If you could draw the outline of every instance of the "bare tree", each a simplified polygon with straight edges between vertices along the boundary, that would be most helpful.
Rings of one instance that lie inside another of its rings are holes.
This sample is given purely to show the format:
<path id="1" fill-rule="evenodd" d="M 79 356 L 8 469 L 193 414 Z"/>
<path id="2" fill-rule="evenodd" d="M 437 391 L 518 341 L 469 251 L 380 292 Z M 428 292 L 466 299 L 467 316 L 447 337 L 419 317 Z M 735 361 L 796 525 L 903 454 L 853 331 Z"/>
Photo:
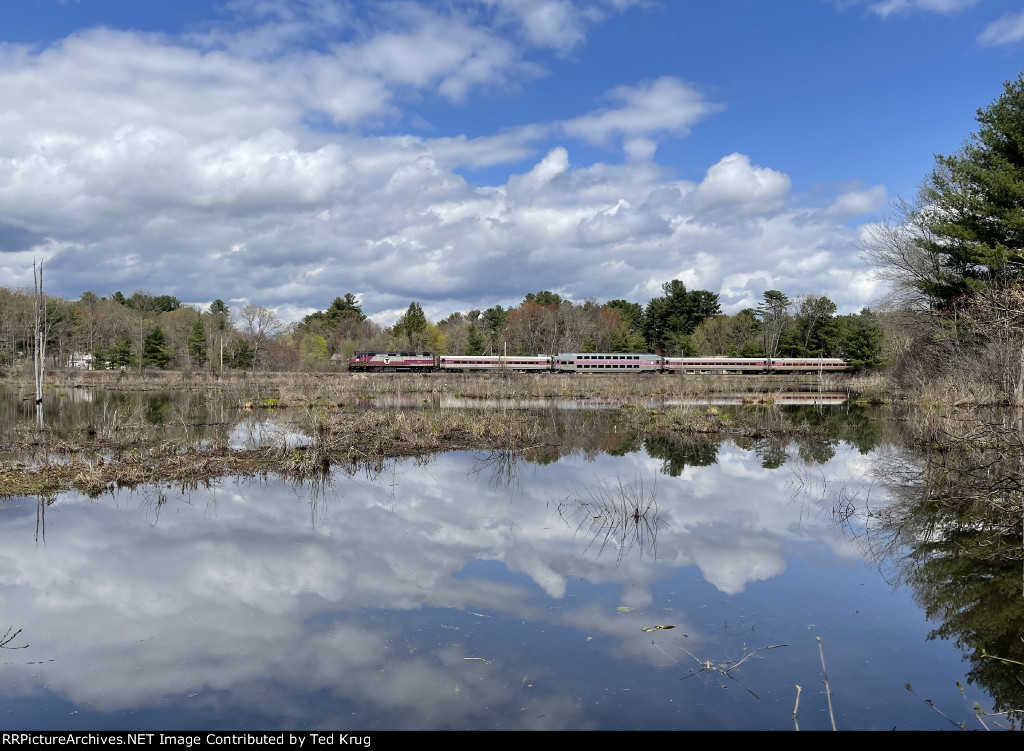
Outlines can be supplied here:
<path id="1" fill-rule="evenodd" d="M 982 340 L 982 350 L 977 354 L 999 374 L 1002 389 L 1011 396 L 1015 405 L 1024 405 L 1024 290 L 1015 286 L 998 289 L 990 287 L 980 290 L 972 299 L 964 314 L 967 322 Z"/>
<path id="2" fill-rule="evenodd" d="M 250 303 L 241 308 L 238 312 L 242 332 L 248 337 L 253 348 L 253 369 L 256 369 L 261 349 L 265 349 L 266 343 L 282 329 L 282 324 L 275 312 L 263 306 L 258 306 Z"/>
<path id="3" fill-rule="evenodd" d="M 890 285 L 884 304 L 895 309 L 927 311 L 938 309 L 940 302 L 936 295 L 948 273 L 941 263 L 941 255 L 924 251 L 922 242 L 934 241 L 926 219 L 927 212 L 901 199 L 896 204 L 892 214 L 870 228 L 860 244 L 863 259 L 876 269 L 877 277 Z"/>
<path id="4" fill-rule="evenodd" d="M 785 294 L 777 290 L 769 290 L 763 293 L 764 301 L 759 305 L 757 314 L 761 321 L 762 337 L 765 354 L 770 357 L 775 357 L 778 353 L 780 338 L 791 322 L 791 316 L 789 312 L 791 301 Z"/>

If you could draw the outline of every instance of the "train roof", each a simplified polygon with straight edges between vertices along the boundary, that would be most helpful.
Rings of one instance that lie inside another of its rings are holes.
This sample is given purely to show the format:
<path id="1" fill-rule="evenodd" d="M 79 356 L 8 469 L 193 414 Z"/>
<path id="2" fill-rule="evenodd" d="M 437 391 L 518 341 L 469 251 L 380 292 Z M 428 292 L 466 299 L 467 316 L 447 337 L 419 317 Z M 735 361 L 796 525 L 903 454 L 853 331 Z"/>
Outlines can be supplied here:
<path id="1" fill-rule="evenodd" d="M 360 351 L 354 353 L 352 357 L 366 355 L 375 356 L 379 355 L 390 356 L 433 356 L 434 352 L 418 352 L 402 351 L 398 352 L 376 351 Z"/>
<path id="2" fill-rule="evenodd" d="M 462 360 L 506 360 L 510 359 L 523 360 L 550 360 L 552 356 L 546 355 L 538 355 L 534 356 L 520 355 L 473 355 L 448 354 L 440 356 L 443 358 L 458 358 Z"/>
<path id="3" fill-rule="evenodd" d="M 581 357 L 602 358 L 608 358 L 628 356 L 634 357 L 655 358 L 661 359 L 662 356 L 651 353 L 623 352 L 608 353 L 590 352 L 584 353 L 558 353 L 557 357 L 577 358 Z"/>

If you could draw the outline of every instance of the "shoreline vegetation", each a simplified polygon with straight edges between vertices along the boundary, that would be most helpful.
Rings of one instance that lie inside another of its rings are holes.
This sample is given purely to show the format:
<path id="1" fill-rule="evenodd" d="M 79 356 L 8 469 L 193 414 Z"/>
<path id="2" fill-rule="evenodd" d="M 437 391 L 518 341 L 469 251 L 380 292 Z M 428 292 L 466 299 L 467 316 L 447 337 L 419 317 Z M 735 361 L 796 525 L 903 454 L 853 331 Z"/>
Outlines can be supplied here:
<path id="1" fill-rule="evenodd" d="M 612 431 L 640 439 L 713 435 L 754 440 L 770 437 L 776 440 L 814 432 L 819 428 L 785 421 L 773 404 L 780 394 L 811 390 L 849 393 L 850 376 L 828 373 L 821 379 L 802 376 L 592 376 L 540 374 L 235 374 L 222 378 L 166 372 L 140 373 L 50 371 L 45 399 L 67 398 L 69 390 L 94 389 L 115 392 L 185 392 L 238 416 L 272 420 L 284 432 L 269 442 L 242 448 L 229 446 L 232 423 L 203 423 L 179 414 L 162 426 L 151 424 L 140 409 L 105 409 L 88 423 L 63 430 L 22 420 L 0 435 L 0 453 L 19 458 L 0 461 L 0 498 L 31 495 L 50 496 L 72 488 L 94 497 L 116 488 L 155 484 L 197 485 L 226 476 L 277 476 L 297 481 L 328 478 L 332 467 L 369 470 L 389 459 L 415 457 L 456 450 L 492 453 L 541 454 L 565 448 L 573 431 L 537 410 L 493 409 L 483 400 L 617 398 L 624 401 L 618 409 L 601 410 Z M 742 395 L 742 403 L 760 408 L 724 412 L 713 406 L 646 408 L 641 399 L 699 397 L 725 393 Z M 424 409 L 359 409 L 378 398 L 405 396 L 426 403 Z M 429 401 L 439 395 L 482 400 L 480 409 L 440 409 Z M 0 380 L 19 401 L 31 395 L 29 380 L 10 374 Z M 283 437 L 288 434 L 302 437 L 299 446 Z"/>
<path id="2" fill-rule="evenodd" d="M 207 391 L 239 399 L 239 406 L 258 406 L 273 398 L 277 407 L 298 406 L 326 401 L 341 402 L 364 396 L 414 396 L 438 394 L 473 399 L 555 398 L 578 399 L 601 397 L 628 398 L 698 396 L 723 393 L 767 395 L 777 393 L 810 391 L 856 393 L 872 398 L 883 393 L 884 386 L 869 376 L 851 376 L 843 373 L 762 375 L 726 374 L 697 375 L 663 374 L 625 375 L 497 372 L 483 373 L 350 373 L 345 371 L 304 373 L 230 372 L 223 375 L 156 370 L 138 371 L 92 371 L 70 369 L 48 372 L 46 389 L 91 388 L 130 392 L 145 391 Z M 0 373 L 0 384 L 23 390 L 31 384 L 26 375 L 14 372 Z"/>

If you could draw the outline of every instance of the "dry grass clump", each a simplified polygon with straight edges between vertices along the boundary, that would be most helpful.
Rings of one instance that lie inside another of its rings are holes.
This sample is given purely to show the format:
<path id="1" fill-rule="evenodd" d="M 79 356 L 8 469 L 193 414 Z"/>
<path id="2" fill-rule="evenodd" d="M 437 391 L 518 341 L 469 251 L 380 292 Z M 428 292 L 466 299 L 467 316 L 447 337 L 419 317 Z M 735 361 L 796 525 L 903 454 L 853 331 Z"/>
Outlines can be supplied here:
<path id="1" fill-rule="evenodd" d="M 43 430 L 11 447 L 32 460 L 0 465 L 0 496 L 52 494 L 73 487 L 93 497 L 113 488 L 156 483 L 189 483 L 217 477 L 271 473 L 295 479 L 323 476 L 335 465 L 373 462 L 392 457 L 422 455 L 457 449 L 529 450 L 558 439 L 536 416 L 524 412 L 502 413 L 465 410 L 375 410 L 353 413 L 312 409 L 287 413 L 281 421 L 292 433 L 306 436 L 302 445 L 295 445 L 285 434 L 277 433 L 264 445 L 253 445 L 244 449 L 228 449 L 226 441 L 211 443 L 185 439 L 165 440 L 143 425 L 124 426 L 132 441 L 121 440 L 120 434 L 108 436 L 80 434 L 66 438 L 49 440 Z M 149 440 L 137 440 L 145 434 Z"/>
<path id="2" fill-rule="evenodd" d="M 619 563 L 632 549 L 638 549 L 640 558 L 647 552 L 656 555 L 658 527 L 662 522 L 656 498 L 658 488 L 655 481 L 646 484 L 641 477 L 625 482 L 617 475 L 615 481 L 603 480 L 575 492 L 558 503 L 558 513 L 569 526 L 575 524 L 576 534 L 582 534 L 588 541 L 585 552 L 597 547 L 596 558 L 611 544 L 616 550 Z"/>

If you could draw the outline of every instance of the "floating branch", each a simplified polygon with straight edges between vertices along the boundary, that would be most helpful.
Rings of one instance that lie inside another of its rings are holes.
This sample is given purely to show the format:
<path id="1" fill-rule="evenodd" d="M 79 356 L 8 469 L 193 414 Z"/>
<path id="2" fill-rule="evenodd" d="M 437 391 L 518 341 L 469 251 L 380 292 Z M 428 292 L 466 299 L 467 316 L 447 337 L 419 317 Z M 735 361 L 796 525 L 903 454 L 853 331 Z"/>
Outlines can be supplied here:
<path id="1" fill-rule="evenodd" d="M 717 673 L 734 681 L 752 696 L 759 701 L 759 696 L 735 677 L 732 673 L 748 660 L 752 658 L 761 651 L 771 650 L 788 646 L 784 644 L 761 647 L 750 652 L 746 652 L 746 646 L 744 645 L 744 655 L 739 659 L 717 663 L 713 663 L 709 660 L 701 661 L 683 647 L 679 649 L 688 655 L 701 667 L 695 672 L 691 667 L 689 675 L 685 676 L 680 680 L 692 677 L 703 672 Z"/>

